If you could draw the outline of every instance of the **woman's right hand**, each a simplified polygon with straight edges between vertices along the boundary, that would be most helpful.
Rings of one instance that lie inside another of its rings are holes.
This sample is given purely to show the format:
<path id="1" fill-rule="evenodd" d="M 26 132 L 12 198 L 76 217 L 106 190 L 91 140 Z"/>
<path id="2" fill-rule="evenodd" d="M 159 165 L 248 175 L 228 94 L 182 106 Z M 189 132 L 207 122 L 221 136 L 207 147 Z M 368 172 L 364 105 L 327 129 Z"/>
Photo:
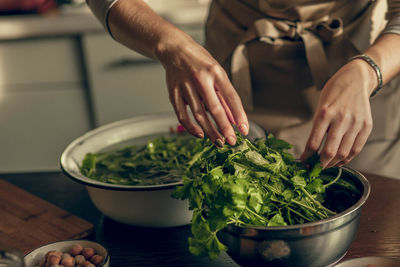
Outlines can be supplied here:
<path id="1" fill-rule="evenodd" d="M 170 101 L 173 106 L 179 121 L 188 132 L 198 137 L 208 136 L 215 145 L 222 146 L 226 140 L 231 145 L 236 144 L 236 136 L 232 125 L 236 125 L 242 134 L 247 135 L 249 130 L 248 120 L 240 99 L 229 80 L 225 71 L 209 53 L 186 33 L 162 18 L 156 13 L 142 0 L 119 0 L 110 9 L 108 17 L 108 25 L 113 37 L 121 43 L 135 51 L 147 56 L 158 59 L 165 68 Z M 194 117 L 189 116 L 187 105 Z"/>
<path id="2" fill-rule="evenodd" d="M 178 120 L 189 133 L 200 138 L 208 136 L 215 145 L 222 147 L 225 141 L 231 145 L 236 144 L 236 136 L 232 125 L 236 125 L 239 130 L 242 134 L 247 135 L 249 130 L 248 120 L 240 99 L 232 85 L 225 71 L 211 55 L 205 49 L 190 38 L 185 33 L 181 32 L 178 36 L 169 36 L 158 46 L 156 55 L 166 70 L 166 78 L 170 101 L 174 108 Z M 193 117 L 192 119 L 189 114 L 187 107 L 188 105 Z"/>

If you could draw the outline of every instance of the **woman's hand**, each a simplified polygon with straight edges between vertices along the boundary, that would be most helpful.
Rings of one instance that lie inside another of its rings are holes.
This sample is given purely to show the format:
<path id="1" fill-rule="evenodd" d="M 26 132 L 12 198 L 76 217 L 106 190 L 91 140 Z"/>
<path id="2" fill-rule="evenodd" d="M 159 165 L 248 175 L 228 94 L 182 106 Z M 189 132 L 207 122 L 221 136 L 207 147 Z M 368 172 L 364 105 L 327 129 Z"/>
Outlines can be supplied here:
<path id="1" fill-rule="evenodd" d="M 157 14 L 142 0 L 119 0 L 110 10 L 108 20 L 110 31 L 115 39 L 126 46 L 142 54 L 159 60 L 165 68 L 170 101 L 174 108 L 178 119 L 188 132 L 195 136 L 202 137 L 206 135 L 218 146 L 222 146 L 226 140 L 231 145 L 236 144 L 236 136 L 232 125 L 236 125 L 242 134 L 247 135 L 249 130 L 249 124 L 240 99 L 229 80 L 224 70 L 208 52 L 188 35 L 174 25 L 166 21 Z M 190 109 L 194 120 L 188 114 L 187 105 Z M 207 110 L 212 117 L 207 116 Z"/>
<path id="2" fill-rule="evenodd" d="M 319 152 L 321 163 L 323 168 L 329 168 L 335 166 L 342 166 L 350 161 L 361 151 L 371 132 L 373 123 L 372 119 L 369 99 L 372 89 L 377 86 L 376 74 L 369 64 L 361 59 L 355 59 L 346 64 L 335 74 L 331 78 L 323 88 L 313 120 L 313 126 L 304 151 L 300 158 L 304 163 L 314 152 Z"/>
<path id="3" fill-rule="evenodd" d="M 365 144 L 372 129 L 372 121 L 369 97 L 378 84 L 376 73 L 368 63 L 361 59 L 357 59 L 351 61 L 345 65 L 327 82 L 322 91 L 316 112 L 314 116 L 312 129 L 304 151 L 300 158 L 303 162 L 315 152 L 319 152 L 322 164 L 324 168 L 343 165 L 347 163 L 359 153 Z M 400 55 L 399 51 L 400 43 L 400 34 L 385 33 L 380 35 L 374 43 L 364 52 L 371 57 L 380 68 L 383 78 L 383 85 L 400 74 Z"/>
<path id="4" fill-rule="evenodd" d="M 242 134 L 247 135 L 249 130 L 248 121 L 240 99 L 223 68 L 217 62 L 204 48 L 195 42 L 188 36 L 183 34 L 172 36 L 167 36 L 168 40 L 162 40 L 156 54 L 166 71 L 166 79 L 169 92 L 169 97 L 179 121 L 189 133 L 200 138 L 206 135 L 219 147 L 223 146 L 225 141 L 231 145 L 236 144 L 236 136 L 232 125 L 236 125 Z M 187 105 L 193 115 L 193 119 L 188 113 Z"/>

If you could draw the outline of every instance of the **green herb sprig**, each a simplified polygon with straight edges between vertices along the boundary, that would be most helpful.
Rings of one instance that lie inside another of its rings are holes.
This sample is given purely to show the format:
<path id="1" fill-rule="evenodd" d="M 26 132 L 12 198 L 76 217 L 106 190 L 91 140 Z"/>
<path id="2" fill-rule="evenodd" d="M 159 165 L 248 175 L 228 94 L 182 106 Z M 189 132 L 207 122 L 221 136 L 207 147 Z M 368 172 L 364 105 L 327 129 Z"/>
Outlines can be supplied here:
<path id="1" fill-rule="evenodd" d="M 270 135 L 265 139 L 260 139 L 252 142 L 238 134 L 236 145 L 232 146 L 226 145 L 222 148 L 217 148 L 207 138 L 202 141 L 202 150 L 196 153 L 189 163 L 183 179 L 183 185 L 176 188 L 172 196 L 181 199 L 188 199 L 190 207 L 193 211 L 191 226 L 192 235 L 189 239 L 189 251 L 195 255 L 206 256 L 212 259 L 216 258 L 221 251 L 227 250 L 226 246 L 219 241 L 217 234 L 229 224 L 241 226 L 283 226 L 315 221 L 327 218 L 337 214 L 323 205 L 325 198 L 325 190 L 341 178 L 341 169 L 339 169 L 336 177 L 332 180 L 324 180 L 319 178 L 322 170 L 318 155 L 312 157 L 307 164 L 310 165 L 310 170 L 293 157 L 288 151 L 291 145 Z"/>

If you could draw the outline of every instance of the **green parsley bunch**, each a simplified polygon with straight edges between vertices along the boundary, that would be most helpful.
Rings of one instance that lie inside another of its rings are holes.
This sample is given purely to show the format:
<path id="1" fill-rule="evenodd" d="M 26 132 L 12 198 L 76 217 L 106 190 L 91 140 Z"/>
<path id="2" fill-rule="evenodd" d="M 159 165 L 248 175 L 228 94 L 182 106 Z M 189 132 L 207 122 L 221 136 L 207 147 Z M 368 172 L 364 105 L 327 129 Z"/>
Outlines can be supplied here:
<path id="1" fill-rule="evenodd" d="M 325 189 L 337 181 L 342 173 L 340 168 L 337 177 L 329 180 L 319 177 L 322 170 L 317 153 L 310 161 L 312 167 L 308 169 L 288 152 L 292 145 L 271 135 L 264 139 L 259 139 L 252 142 L 237 133 L 237 142 L 235 146 L 226 145 L 222 148 L 215 147 L 209 139 L 198 140 L 202 143 L 202 149 L 196 153 L 187 165 L 187 169 L 183 178 L 183 185 L 176 188 L 172 196 L 181 199 L 188 199 L 190 207 L 193 211 L 191 230 L 193 236 L 189 238 L 189 249 L 192 254 L 200 256 L 207 256 L 212 259 L 216 258 L 221 251 L 227 251 L 226 246 L 218 240 L 217 233 L 230 224 L 241 226 L 283 226 L 315 221 L 327 218 L 337 213 L 324 207 Z"/>

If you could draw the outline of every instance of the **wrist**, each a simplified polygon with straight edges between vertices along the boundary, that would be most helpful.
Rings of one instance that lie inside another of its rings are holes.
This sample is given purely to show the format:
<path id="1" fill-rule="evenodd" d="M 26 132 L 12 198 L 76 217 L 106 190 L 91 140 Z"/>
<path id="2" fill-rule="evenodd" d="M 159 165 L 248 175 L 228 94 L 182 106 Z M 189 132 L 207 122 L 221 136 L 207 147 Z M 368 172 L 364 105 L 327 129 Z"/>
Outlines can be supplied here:
<path id="1" fill-rule="evenodd" d="M 360 72 L 359 78 L 363 81 L 366 87 L 368 94 L 372 97 L 382 88 L 383 84 L 382 75 L 381 71 L 379 67 L 372 58 L 365 54 L 360 54 L 350 58 L 349 62 L 355 64 Z"/>
<path id="2" fill-rule="evenodd" d="M 374 70 L 364 61 L 361 59 L 355 59 L 350 62 L 350 63 L 355 65 L 359 71 L 360 76 L 359 77 L 363 82 L 367 91 L 368 95 L 370 95 L 374 90 L 377 86 L 378 84 Z"/>
<path id="3" fill-rule="evenodd" d="M 171 61 L 177 53 L 181 53 L 192 39 L 184 32 L 179 29 L 171 29 L 168 31 L 164 31 L 164 33 L 160 35 L 160 37 L 157 43 L 154 48 L 154 54 L 156 59 L 157 59 L 164 65 Z"/>

